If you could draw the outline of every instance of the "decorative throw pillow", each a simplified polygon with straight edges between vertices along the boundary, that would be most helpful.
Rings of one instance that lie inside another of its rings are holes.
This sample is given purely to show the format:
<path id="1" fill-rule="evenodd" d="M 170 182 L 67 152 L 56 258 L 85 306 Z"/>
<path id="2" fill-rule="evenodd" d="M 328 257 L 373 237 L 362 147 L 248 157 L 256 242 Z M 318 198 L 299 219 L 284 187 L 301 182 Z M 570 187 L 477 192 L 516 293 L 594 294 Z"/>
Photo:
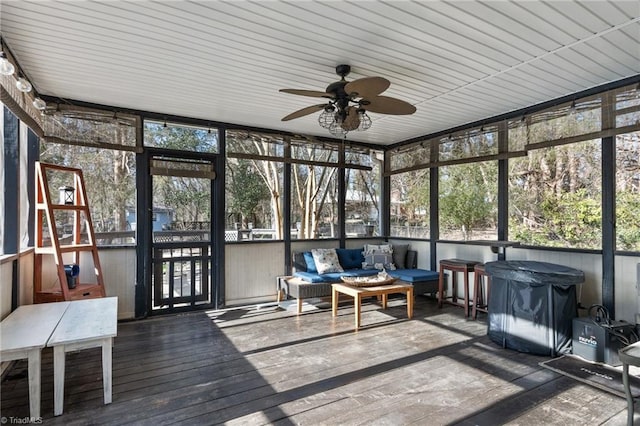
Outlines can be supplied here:
<path id="1" fill-rule="evenodd" d="M 362 269 L 376 269 L 381 270 L 386 269 L 393 270 L 397 269 L 393 262 L 393 249 L 391 245 L 386 244 L 384 245 L 365 245 L 363 252 L 365 259 L 362 265 Z"/>
<path id="2" fill-rule="evenodd" d="M 375 252 L 389 253 L 393 253 L 393 246 L 390 244 L 385 244 L 377 245 L 367 244 L 364 246 L 364 250 L 363 254 L 366 256 L 368 254 Z"/>
<path id="3" fill-rule="evenodd" d="M 403 269 L 407 268 L 406 263 L 406 258 L 409 247 L 409 244 L 403 244 L 399 245 L 393 245 L 393 262 L 398 269 Z"/>
<path id="4" fill-rule="evenodd" d="M 313 249 L 312 252 L 313 257 L 318 273 L 321 274 L 332 272 L 344 272 L 344 271 L 339 262 L 335 249 Z"/>
<path id="5" fill-rule="evenodd" d="M 305 263 L 306 265 L 306 272 L 312 273 L 316 273 L 318 272 L 316 266 L 313 256 L 311 252 L 304 252 L 303 254 Z"/>
<path id="6" fill-rule="evenodd" d="M 346 270 L 353 269 L 357 269 L 361 268 L 362 263 L 364 260 L 363 249 L 341 249 L 339 248 L 335 250 L 342 268 Z"/>

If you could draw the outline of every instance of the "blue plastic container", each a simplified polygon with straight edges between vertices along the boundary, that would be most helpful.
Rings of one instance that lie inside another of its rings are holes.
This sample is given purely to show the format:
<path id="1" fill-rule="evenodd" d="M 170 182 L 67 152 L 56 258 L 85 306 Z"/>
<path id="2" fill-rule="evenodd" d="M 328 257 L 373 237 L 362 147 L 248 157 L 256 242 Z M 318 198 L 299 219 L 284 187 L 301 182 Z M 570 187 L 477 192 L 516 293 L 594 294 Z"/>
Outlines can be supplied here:
<path id="1" fill-rule="evenodd" d="M 71 264 L 67 265 L 64 265 L 68 288 L 73 290 L 76 286 L 76 284 L 77 278 L 79 274 L 79 266 L 76 264 Z"/>

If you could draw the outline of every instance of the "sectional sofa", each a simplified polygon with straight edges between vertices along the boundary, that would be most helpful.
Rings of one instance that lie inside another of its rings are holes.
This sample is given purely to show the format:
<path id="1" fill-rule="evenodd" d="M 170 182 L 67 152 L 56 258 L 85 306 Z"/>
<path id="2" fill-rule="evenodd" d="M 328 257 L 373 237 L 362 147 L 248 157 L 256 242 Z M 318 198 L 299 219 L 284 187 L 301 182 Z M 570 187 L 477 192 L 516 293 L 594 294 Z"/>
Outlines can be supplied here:
<path id="1" fill-rule="evenodd" d="M 356 277 L 377 275 L 381 266 L 385 266 L 386 272 L 400 281 L 414 285 L 414 294 L 437 293 L 439 276 L 437 272 L 417 268 L 417 252 L 409 249 L 409 245 L 392 245 L 393 264 L 388 263 L 384 264 L 377 263 L 367 264 L 364 254 L 367 250 L 367 246 L 357 249 L 335 249 L 342 271 L 319 273 L 311 251 L 293 253 L 293 276 L 277 277 L 277 302 L 285 298 L 297 298 L 297 314 L 301 313 L 303 300 L 309 298 L 327 297 L 331 295 L 331 284 L 342 282 L 341 277 Z M 372 262 L 372 258 L 378 260 L 375 255 L 367 257 L 367 261 Z"/>

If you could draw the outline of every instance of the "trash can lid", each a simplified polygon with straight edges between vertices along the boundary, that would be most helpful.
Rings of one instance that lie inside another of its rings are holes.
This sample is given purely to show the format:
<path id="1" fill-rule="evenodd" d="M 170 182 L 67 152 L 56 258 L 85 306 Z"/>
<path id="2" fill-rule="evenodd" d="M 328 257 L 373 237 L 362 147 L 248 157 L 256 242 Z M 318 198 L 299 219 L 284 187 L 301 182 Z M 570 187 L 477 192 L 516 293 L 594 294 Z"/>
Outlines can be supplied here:
<path id="1" fill-rule="evenodd" d="M 533 261 L 513 260 L 515 261 L 502 261 L 486 262 L 485 269 L 488 274 L 494 277 L 534 284 L 571 285 L 583 283 L 585 279 L 584 272 L 570 267 L 545 262 Z"/>

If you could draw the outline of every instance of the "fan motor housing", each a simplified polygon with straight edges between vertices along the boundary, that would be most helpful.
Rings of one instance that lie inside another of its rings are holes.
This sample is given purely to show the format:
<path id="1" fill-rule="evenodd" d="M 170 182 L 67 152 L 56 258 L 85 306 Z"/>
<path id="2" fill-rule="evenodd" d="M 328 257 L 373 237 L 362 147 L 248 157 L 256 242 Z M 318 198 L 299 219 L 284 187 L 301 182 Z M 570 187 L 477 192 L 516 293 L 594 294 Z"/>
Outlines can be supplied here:
<path id="1" fill-rule="evenodd" d="M 350 65 L 345 64 L 341 64 L 336 66 L 336 74 L 340 76 L 344 79 L 344 77 L 350 73 L 351 69 Z"/>
<path id="2" fill-rule="evenodd" d="M 343 78 L 339 81 L 334 82 L 327 86 L 325 92 L 333 94 L 338 101 L 350 98 L 344 89 L 344 88 L 348 82 L 344 78 L 350 73 L 351 69 L 350 65 L 342 64 L 336 66 L 336 74 Z M 348 102 L 345 103 L 348 104 Z"/>
<path id="3" fill-rule="evenodd" d="M 339 98 L 343 96 L 346 96 L 346 91 L 345 93 L 344 86 L 349 82 L 342 80 L 341 81 L 337 81 L 332 83 L 328 85 L 325 91 L 328 93 L 332 93 L 333 94 L 337 97 Z"/>

